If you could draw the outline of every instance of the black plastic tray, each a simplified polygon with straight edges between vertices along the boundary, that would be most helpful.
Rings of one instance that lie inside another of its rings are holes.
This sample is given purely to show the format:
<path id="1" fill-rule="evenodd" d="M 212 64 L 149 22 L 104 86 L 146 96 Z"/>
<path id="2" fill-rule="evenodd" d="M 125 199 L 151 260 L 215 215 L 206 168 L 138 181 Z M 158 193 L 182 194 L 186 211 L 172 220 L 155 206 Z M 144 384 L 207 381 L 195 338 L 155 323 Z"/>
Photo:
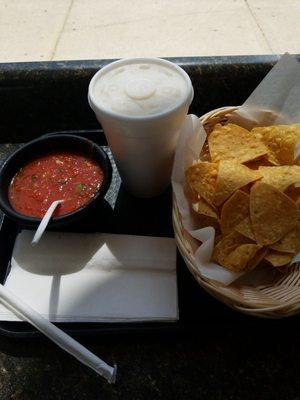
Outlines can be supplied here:
<path id="1" fill-rule="evenodd" d="M 86 232 L 94 232 L 98 231 L 115 233 L 163 236 L 173 237 L 171 221 L 171 196 L 170 187 L 162 196 L 149 200 L 137 199 L 128 194 L 122 187 L 120 178 L 110 151 L 105 142 L 102 130 L 92 130 L 90 131 L 64 131 L 51 133 L 65 133 L 81 135 L 88 138 L 101 145 L 108 154 L 111 160 L 113 168 L 113 174 L 111 186 L 105 197 L 104 201 L 100 203 L 97 210 L 80 221 L 68 226 L 67 231 Z M 86 335 L 103 333 L 110 334 L 114 332 L 161 331 L 167 331 L 178 327 L 179 323 L 142 323 L 61 323 L 57 324 L 69 333 L 80 335 Z M 10 261 L 15 239 L 20 229 L 17 223 L 2 215 L 0 230 L 0 278 L 3 283 L 10 269 Z M 28 323 L 20 322 L 0 322 L 0 334 L 22 338 L 37 337 L 41 334 Z M 10 146 L 11 150 L 19 146 L 17 144 Z M 99 220 L 94 216 L 99 215 Z"/>
<path id="2" fill-rule="evenodd" d="M 237 313 L 208 295 L 198 284 L 187 269 L 179 253 L 177 253 L 177 269 L 179 318 L 177 322 L 102 323 L 57 323 L 63 330 L 74 336 L 91 336 L 118 334 L 162 334 L 194 332 L 199 332 L 224 329 L 234 330 L 239 329 L 242 333 L 244 329 L 286 329 L 292 325 L 299 325 L 300 318 L 295 317 L 284 320 L 264 320 L 250 317 Z M 85 232 L 99 232 L 170 237 L 174 236 L 172 225 L 172 199 L 170 186 L 161 196 L 151 199 L 138 199 L 130 195 L 124 190 L 110 151 L 106 144 L 102 130 L 78 131 L 61 131 L 60 133 L 78 134 L 87 137 L 101 145 L 108 154 L 112 162 L 113 170 L 113 177 L 111 186 L 103 202 L 99 206 L 98 211 L 69 227 L 68 231 Z M 1 214 L 0 237 L 0 279 L 3 284 L 10 268 L 10 261 L 16 236 L 21 229 L 16 223 Z M 24 322 L 6 322 L 0 321 L 0 335 L 23 339 L 41 338 L 41 334 L 29 324 Z M 19 146 L 17 144 L 6 147 L 11 150 Z M 94 216 L 99 215 L 99 220 Z"/>

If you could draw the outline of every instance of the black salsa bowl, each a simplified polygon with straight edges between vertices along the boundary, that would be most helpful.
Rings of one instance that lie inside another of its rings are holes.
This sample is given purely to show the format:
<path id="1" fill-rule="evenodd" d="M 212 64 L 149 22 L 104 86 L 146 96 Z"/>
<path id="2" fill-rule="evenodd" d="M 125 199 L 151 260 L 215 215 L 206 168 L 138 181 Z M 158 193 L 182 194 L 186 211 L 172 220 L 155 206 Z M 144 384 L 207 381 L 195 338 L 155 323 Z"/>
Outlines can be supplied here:
<path id="1" fill-rule="evenodd" d="M 55 134 L 51 135 L 46 135 L 29 142 L 10 155 L 5 161 L 1 167 L 0 172 L 0 208 L 7 216 L 26 228 L 35 228 L 39 225 L 41 218 L 30 217 L 22 214 L 14 210 L 10 203 L 8 195 L 9 187 L 13 177 L 18 171 L 22 167 L 28 162 L 38 157 L 49 154 L 54 151 L 73 151 L 93 159 L 101 168 L 103 172 L 103 180 L 98 190 L 91 200 L 79 208 L 69 213 L 54 217 L 49 222 L 49 227 L 53 227 L 66 225 L 80 219 L 90 212 L 99 201 L 102 201 L 111 183 L 112 175 L 112 167 L 108 156 L 102 148 L 90 140 L 80 136 L 65 134 Z"/>

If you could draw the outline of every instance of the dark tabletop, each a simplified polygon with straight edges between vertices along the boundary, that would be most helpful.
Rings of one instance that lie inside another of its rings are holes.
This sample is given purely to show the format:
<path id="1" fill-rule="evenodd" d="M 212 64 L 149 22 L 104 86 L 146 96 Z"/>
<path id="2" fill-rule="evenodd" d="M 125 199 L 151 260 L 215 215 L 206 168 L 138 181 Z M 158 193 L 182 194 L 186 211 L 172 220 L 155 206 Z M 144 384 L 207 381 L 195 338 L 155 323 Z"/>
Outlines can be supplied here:
<path id="1" fill-rule="evenodd" d="M 109 362 L 118 364 L 118 373 L 116 385 L 109 385 L 94 373 L 60 350 L 54 345 L 47 342 L 39 343 L 19 343 L 2 338 L 0 342 L 0 398 L 25 400 L 40 399 L 100 399 L 254 399 L 299 399 L 300 388 L 299 373 L 299 352 L 300 340 L 297 332 L 287 332 L 278 336 L 275 331 L 269 335 L 259 332 L 248 334 L 229 330 L 220 330 L 217 326 L 211 335 L 202 335 L 200 331 L 189 337 L 145 338 L 138 337 L 112 339 L 108 342 L 99 339 L 97 343 L 87 344 L 88 348 Z"/>
<path id="2" fill-rule="evenodd" d="M 298 324 L 286 320 L 279 323 L 247 317 L 235 320 L 236 313 L 204 294 L 200 288 L 196 287 L 201 303 L 190 304 L 190 315 L 207 315 L 203 322 L 172 333 L 156 334 L 113 335 L 78 339 L 107 363 L 119 365 L 116 385 L 109 385 L 100 377 L 45 339 L 35 340 L 19 340 L 0 336 L 0 399 L 46 399 L 214 399 L 300 399 L 300 338 Z M 109 61 L 0 64 L 0 148 L 6 155 L 12 147 L 3 143 L 24 142 L 44 133 L 68 129 L 93 129 L 99 127 L 86 102 L 87 85 L 94 72 Z M 195 89 L 195 99 L 190 110 L 199 115 L 218 106 L 241 104 L 265 75 L 278 58 L 259 56 L 255 57 L 233 57 L 176 59 L 191 76 Z"/>

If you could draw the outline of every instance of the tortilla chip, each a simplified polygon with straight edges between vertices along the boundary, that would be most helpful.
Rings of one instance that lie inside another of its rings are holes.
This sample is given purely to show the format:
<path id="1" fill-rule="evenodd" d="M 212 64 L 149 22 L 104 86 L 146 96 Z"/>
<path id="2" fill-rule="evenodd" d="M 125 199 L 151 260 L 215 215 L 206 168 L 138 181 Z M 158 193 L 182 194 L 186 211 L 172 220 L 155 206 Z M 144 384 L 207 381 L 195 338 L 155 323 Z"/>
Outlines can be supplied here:
<path id="1" fill-rule="evenodd" d="M 220 223 L 222 232 L 225 235 L 231 233 L 238 224 L 249 215 L 249 195 L 241 190 L 237 190 L 224 204 L 222 208 L 221 215 Z"/>
<path id="2" fill-rule="evenodd" d="M 220 242 L 221 239 L 222 241 L 223 235 L 221 234 L 217 235 L 215 235 L 214 244 L 216 247 L 216 244 Z"/>
<path id="3" fill-rule="evenodd" d="M 300 223 L 298 222 L 295 228 L 294 228 L 283 237 L 283 238 L 269 247 L 272 249 L 282 252 L 292 253 L 294 254 L 299 252 L 300 250 Z"/>
<path id="4" fill-rule="evenodd" d="M 192 204 L 192 207 L 196 214 L 197 218 L 197 224 L 198 228 L 203 228 L 209 226 L 210 226 L 214 227 L 217 231 L 219 231 L 219 227 L 218 216 L 215 208 L 214 208 L 207 203 L 201 198 L 199 198 L 197 203 Z"/>
<path id="5" fill-rule="evenodd" d="M 190 185 L 184 185 L 183 189 L 186 197 L 189 202 L 189 204 L 197 203 L 199 201 L 200 195 L 191 188 Z"/>
<path id="6" fill-rule="evenodd" d="M 204 215 L 197 214 L 196 217 L 197 218 L 196 223 L 197 228 L 199 229 L 201 228 L 212 227 L 215 229 L 216 233 L 216 234 L 220 234 L 220 229 L 219 222 L 217 219 Z"/>
<path id="7" fill-rule="evenodd" d="M 300 207 L 300 187 L 290 187 L 285 191 L 286 195 L 292 199 L 296 204 L 299 209 Z"/>
<path id="8" fill-rule="evenodd" d="M 300 124 L 298 123 L 296 124 L 291 124 L 290 126 L 292 129 L 300 139 Z"/>
<path id="9" fill-rule="evenodd" d="M 245 193 L 249 195 L 250 195 L 251 183 L 239 189 L 240 190 Z"/>
<path id="10" fill-rule="evenodd" d="M 192 206 L 194 211 L 198 214 L 205 215 L 213 218 L 218 219 L 218 216 L 215 208 L 206 202 L 201 198 L 199 198 L 197 203 L 193 203 Z"/>
<path id="11" fill-rule="evenodd" d="M 196 223 L 198 228 L 206 228 L 207 226 L 211 226 L 215 228 L 216 232 L 219 233 L 220 231 L 219 220 L 217 212 L 217 210 L 200 197 L 199 196 L 197 203 L 193 203 L 192 206 L 193 211 L 196 218 Z"/>
<path id="12" fill-rule="evenodd" d="M 265 256 L 264 259 L 266 260 L 275 267 L 280 267 L 285 265 L 291 262 L 293 258 L 293 255 L 288 253 L 280 252 L 273 250 L 269 250 Z"/>
<path id="13" fill-rule="evenodd" d="M 212 204 L 212 200 L 215 188 L 218 171 L 218 164 L 214 163 L 204 162 L 199 162 L 189 167 L 186 171 L 186 176 L 188 183 L 193 190 L 203 198 L 210 204 Z"/>
<path id="14" fill-rule="evenodd" d="M 267 154 L 268 150 L 266 146 L 252 134 L 247 130 L 235 124 L 228 124 L 224 126 L 216 124 L 213 131 L 208 137 L 209 150 L 212 162 L 218 162 L 221 160 L 235 160 L 238 162 L 242 163 L 253 160 L 265 154 Z"/>
<path id="15" fill-rule="evenodd" d="M 219 165 L 219 168 L 213 200 L 214 204 L 218 206 L 222 204 L 232 193 L 241 188 L 249 183 L 261 178 L 261 175 L 259 171 L 252 170 L 248 168 L 242 164 L 237 163 L 233 161 L 228 161 L 222 160 Z"/>
<path id="16" fill-rule="evenodd" d="M 250 216 L 248 216 L 238 224 L 235 228 L 235 230 L 244 236 L 254 241 L 256 241 L 250 218 Z"/>
<path id="17" fill-rule="evenodd" d="M 208 143 L 206 140 L 205 143 L 204 143 L 200 153 L 200 157 L 201 161 L 206 162 L 204 161 L 209 162 L 213 161 L 211 159 L 211 157 L 209 152 L 209 148 Z"/>
<path id="18" fill-rule="evenodd" d="M 259 245 L 267 245 L 275 243 L 281 239 L 285 235 L 296 226 L 299 214 L 296 204 L 285 194 L 272 186 L 265 183 L 257 182 L 252 188 L 250 194 L 250 217 L 256 240 Z"/>
<path id="19" fill-rule="evenodd" d="M 284 191 L 290 186 L 296 183 L 300 183 L 300 166 L 296 165 L 290 165 L 286 166 L 260 167 L 259 170 L 263 177 L 261 181 L 270 185 L 271 185 L 279 190 Z"/>
<path id="20" fill-rule="evenodd" d="M 226 257 L 234 250 L 240 245 L 249 243 L 249 239 L 246 238 L 238 233 L 234 231 L 228 235 L 222 237 L 215 245 L 212 256 L 212 259 L 218 263 L 223 266 L 227 266 L 225 264 Z"/>
<path id="21" fill-rule="evenodd" d="M 265 166 L 270 166 L 274 165 L 270 163 L 267 159 L 266 155 L 256 160 L 245 163 L 245 167 L 246 166 L 251 169 L 258 170 L 260 167 Z"/>
<path id="22" fill-rule="evenodd" d="M 247 268 L 246 266 L 247 271 L 251 271 L 252 270 L 261 263 L 261 262 L 264 258 L 268 250 L 266 247 L 264 247 L 259 250 L 258 250 L 252 259 L 251 258 L 247 264 Z"/>
<path id="23" fill-rule="evenodd" d="M 262 247 L 256 244 L 244 244 L 239 246 L 234 250 L 226 257 L 224 262 L 224 266 L 228 269 L 235 272 L 240 272 L 246 270 L 249 262 L 254 258 L 256 254 L 261 248 Z M 253 265 L 251 265 L 251 268 L 253 268 Z"/>
<path id="24" fill-rule="evenodd" d="M 275 126 L 261 127 L 253 128 L 251 132 L 255 135 L 256 138 L 260 140 L 267 146 L 268 150 L 267 158 L 272 164 L 277 165 L 294 165 L 294 151 L 297 140 L 299 137 L 299 125 L 273 125 Z"/>

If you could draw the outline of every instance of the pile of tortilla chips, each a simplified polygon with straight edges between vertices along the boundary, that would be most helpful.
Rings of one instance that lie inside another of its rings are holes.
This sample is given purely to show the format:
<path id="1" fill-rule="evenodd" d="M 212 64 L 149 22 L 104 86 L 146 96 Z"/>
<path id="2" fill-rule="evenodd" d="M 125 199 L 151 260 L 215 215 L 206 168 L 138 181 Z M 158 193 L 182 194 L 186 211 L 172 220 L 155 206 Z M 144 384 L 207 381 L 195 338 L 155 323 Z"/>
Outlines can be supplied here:
<path id="1" fill-rule="evenodd" d="M 212 226 L 216 229 L 215 245 L 212 257 L 219 265 L 236 272 L 253 270 L 263 259 L 276 268 L 287 265 L 300 250 L 300 189 L 294 185 L 300 182 L 300 166 L 295 163 L 294 154 L 296 143 L 300 136 L 300 125 L 282 125 L 254 128 L 251 132 L 239 126 L 232 124 L 223 125 L 217 124 L 208 137 L 207 153 L 200 155 L 200 159 L 210 161 L 197 161 L 185 171 L 190 193 L 189 196 L 193 210 L 199 218 L 199 227 Z"/>

